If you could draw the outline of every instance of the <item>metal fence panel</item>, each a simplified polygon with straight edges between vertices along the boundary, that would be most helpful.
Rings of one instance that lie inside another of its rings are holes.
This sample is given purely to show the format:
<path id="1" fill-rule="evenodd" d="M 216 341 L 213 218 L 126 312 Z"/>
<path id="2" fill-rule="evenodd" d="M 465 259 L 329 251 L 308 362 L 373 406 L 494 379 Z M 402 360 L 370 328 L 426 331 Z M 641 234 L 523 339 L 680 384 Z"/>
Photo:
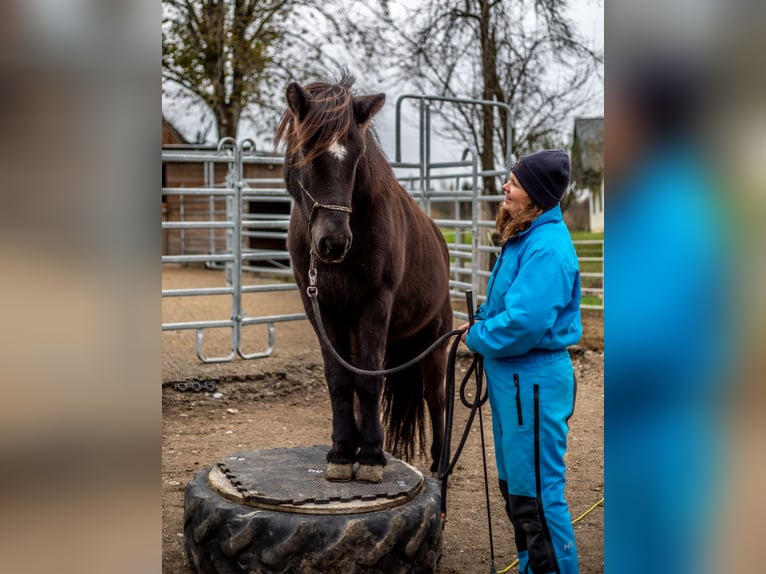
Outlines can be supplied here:
<path id="1" fill-rule="evenodd" d="M 269 356 L 274 351 L 274 332 L 276 323 L 306 319 L 305 313 L 245 316 L 242 305 L 242 294 L 296 290 L 288 253 L 284 247 L 292 204 L 281 177 L 244 178 L 245 165 L 264 164 L 281 168 L 284 158 L 257 156 L 252 140 L 246 140 L 238 144 L 232 138 L 224 138 L 215 150 L 202 152 L 162 151 L 162 162 L 201 162 L 204 166 L 204 185 L 195 187 L 162 187 L 163 198 L 176 197 L 180 200 L 177 220 L 163 216 L 162 229 L 180 233 L 179 253 L 163 253 L 162 264 L 204 262 L 207 267 L 225 269 L 226 287 L 163 289 L 162 298 L 230 296 L 230 314 L 229 319 L 162 323 L 162 331 L 191 330 L 196 331 L 196 354 L 201 361 L 209 363 L 230 361 L 237 356 L 247 359 Z M 477 150 L 468 147 L 458 162 L 432 162 L 430 155 L 430 102 L 434 100 L 479 105 L 499 105 L 493 102 L 405 95 L 397 101 L 396 161 L 391 164 L 403 186 L 442 230 L 447 241 L 450 259 L 450 293 L 456 303 L 455 318 L 467 319 L 461 305 L 465 289 L 472 289 L 478 304 L 485 300 L 482 288 L 490 274 L 489 264 L 501 249 L 491 241 L 496 221 L 480 219 L 481 203 L 502 201 L 503 195 L 486 196 L 479 193 L 479 176 L 505 177 L 506 169 L 487 172 L 479 171 Z M 602 305 L 582 304 L 583 309 L 603 309 L 603 240 L 583 240 L 574 242 L 588 271 L 581 271 L 583 294 L 600 298 Z M 404 99 L 416 99 L 420 107 L 420 154 L 417 162 L 402 162 L 400 148 L 400 107 Z M 209 358 L 203 351 L 205 329 L 231 329 L 230 353 Z M 243 349 L 242 328 L 254 325 L 266 325 L 267 344 L 265 349 L 250 353 Z M 288 277 L 290 281 L 261 285 L 245 285 L 242 280 L 251 272 Z M 196 219 L 189 219 L 183 203 L 186 198 L 194 198 Z M 226 181 L 215 182 L 216 166 L 226 166 Z M 209 230 L 203 243 L 198 233 L 192 242 L 189 233 Z M 268 242 L 279 244 L 281 248 L 253 247 Z M 275 212 L 273 208 L 282 203 L 284 208 Z"/>

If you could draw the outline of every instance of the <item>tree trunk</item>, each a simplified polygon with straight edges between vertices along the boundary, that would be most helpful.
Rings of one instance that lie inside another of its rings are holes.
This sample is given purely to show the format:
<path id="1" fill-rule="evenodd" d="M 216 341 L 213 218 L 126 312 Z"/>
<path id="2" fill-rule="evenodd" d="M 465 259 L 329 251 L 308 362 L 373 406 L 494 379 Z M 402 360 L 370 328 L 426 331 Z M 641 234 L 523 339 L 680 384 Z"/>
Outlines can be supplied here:
<path id="1" fill-rule="evenodd" d="M 496 66 L 496 48 L 490 18 L 490 6 L 488 0 L 480 0 L 480 11 L 479 26 L 481 53 L 482 83 L 482 99 L 493 101 L 499 87 Z M 481 168 L 484 172 L 494 170 L 494 147 L 493 143 L 494 125 L 494 106 L 482 106 L 482 127 L 480 156 Z M 499 192 L 496 187 L 496 177 L 485 174 L 482 178 L 482 195 L 495 195 Z M 494 220 L 497 207 L 495 203 L 480 202 L 480 208 L 479 219 L 484 220 Z M 485 270 L 490 267 L 491 259 L 488 253 L 482 252 L 479 256 L 479 268 Z M 486 293 L 487 283 L 486 278 L 479 278 L 479 289 L 480 293 Z"/>
<path id="2" fill-rule="evenodd" d="M 232 103 L 228 104 L 221 104 L 217 109 L 216 118 L 219 140 L 225 137 L 233 137 L 236 141 L 239 121 L 239 113 L 238 106 Z"/>
<path id="3" fill-rule="evenodd" d="M 482 99 L 493 101 L 497 82 L 496 65 L 496 53 L 491 31 L 489 0 L 480 0 L 480 39 L 483 89 L 482 90 Z M 481 166 L 483 171 L 488 171 L 494 169 L 494 148 L 493 143 L 494 121 L 494 107 L 485 105 L 482 110 L 482 148 L 480 152 Z M 495 180 L 494 176 L 483 176 L 483 183 L 484 194 L 492 195 L 496 194 Z"/>

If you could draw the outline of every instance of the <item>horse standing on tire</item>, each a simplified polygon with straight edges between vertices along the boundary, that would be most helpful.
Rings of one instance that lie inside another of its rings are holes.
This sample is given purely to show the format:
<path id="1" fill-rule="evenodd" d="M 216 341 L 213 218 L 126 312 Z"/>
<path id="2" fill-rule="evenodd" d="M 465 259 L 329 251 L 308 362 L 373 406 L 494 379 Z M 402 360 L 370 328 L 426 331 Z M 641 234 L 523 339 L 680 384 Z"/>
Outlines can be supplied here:
<path id="1" fill-rule="evenodd" d="M 288 191 L 295 201 L 288 230 L 288 249 L 306 313 L 319 336 L 307 288 L 314 283 L 329 343 L 347 360 L 363 370 L 377 370 L 397 366 L 415 357 L 440 335 L 452 329 L 452 313 L 449 296 L 449 255 L 441 231 L 398 183 L 373 131 L 370 120 L 384 105 L 385 94 L 358 96 L 351 93 L 353 78 L 345 73 L 338 83 L 289 84 L 286 91 L 287 107 L 278 127 L 275 141 L 286 144 L 284 176 Z M 394 456 L 410 461 L 414 455 L 416 443 L 425 450 L 424 403 L 428 406 L 432 426 L 431 471 L 436 471 L 444 434 L 444 385 L 446 342 L 418 364 L 387 377 L 352 374 L 331 357 L 320 338 L 333 415 L 332 446 L 327 455 L 326 480 L 380 482 L 385 462 L 380 411 L 382 401 L 387 430 L 386 447 Z M 314 282 L 308 280 L 310 268 L 316 272 Z"/>

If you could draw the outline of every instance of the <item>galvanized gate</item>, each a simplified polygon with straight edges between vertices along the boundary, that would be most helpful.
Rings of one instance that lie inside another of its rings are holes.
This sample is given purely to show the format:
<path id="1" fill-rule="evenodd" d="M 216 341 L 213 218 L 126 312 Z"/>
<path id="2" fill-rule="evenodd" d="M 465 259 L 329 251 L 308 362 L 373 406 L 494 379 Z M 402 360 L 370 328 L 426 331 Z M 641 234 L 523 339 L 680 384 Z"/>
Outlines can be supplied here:
<path id="1" fill-rule="evenodd" d="M 162 164 L 201 163 L 204 167 L 204 185 L 192 187 L 162 186 L 163 202 L 175 201 L 178 207 L 173 216 L 163 214 L 162 229 L 180 232 L 180 247 L 163 249 L 162 264 L 186 264 L 203 262 L 207 267 L 225 268 L 227 287 L 163 289 L 162 298 L 218 296 L 231 296 L 231 316 L 225 319 L 163 323 L 162 330 L 195 330 L 197 357 L 204 362 L 225 362 L 235 358 L 252 359 L 270 355 L 274 349 L 274 332 L 276 323 L 306 319 L 303 313 L 245 316 L 241 296 L 248 293 L 295 290 L 288 254 L 284 247 L 292 202 L 285 190 L 281 172 L 283 157 L 257 153 L 252 139 L 238 142 L 225 137 L 215 149 L 201 151 L 162 150 Z M 403 95 L 396 102 L 396 156 L 392 166 L 404 187 L 444 232 L 450 255 L 450 292 L 456 303 L 455 318 L 466 319 L 462 306 L 464 289 L 472 289 L 479 303 L 484 300 L 483 287 L 489 274 L 489 255 L 500 251 L 492 243 L 490 235 L 495 226 L 494 220 L 480 220 L 480 203 L 502 201 L 502 195 L 480 195 L 479 178 L 487 176 L 505 178 L 510 156 L 500 170 L 484 171 L 479 170 L 477 150 L 465 148 L 459 161 L 435 162 L 431 160 L 431 102 L 510 109 L 503 103 L 431 96 Z M 419 119 L 418 129 L 419 151 L 417 161 L 403 161 L 401 149 L 402 129 L 401 108 L 406 100 L 413 100 L 418 105 Z M 203 350 L 205 330 L 222 328 L 231 329 L 231 347 L 228 355 L 207 357 Z M 252 325 L 266 325 L 267 347 L 250 353 L 243 349 L 243 328 Z M 243 280 L 254 273 L 267 272 L 269 276 L 286 276 L 291 280 L 258 285 L 244 284 Z M 274 168 L 272 176 L 245 177 L 248 166 L 267 165 Z M 196 217 L 190 221 L 183 207 L 188 198 L 203 199 L 197 206 Z M 223 166 L 226 176 L 218 183 L 215 175 Z M 279 243 L 280 247 L 265 245 L 270 241 Z M 209 207 L 201 212 L 200 205 Z"/>

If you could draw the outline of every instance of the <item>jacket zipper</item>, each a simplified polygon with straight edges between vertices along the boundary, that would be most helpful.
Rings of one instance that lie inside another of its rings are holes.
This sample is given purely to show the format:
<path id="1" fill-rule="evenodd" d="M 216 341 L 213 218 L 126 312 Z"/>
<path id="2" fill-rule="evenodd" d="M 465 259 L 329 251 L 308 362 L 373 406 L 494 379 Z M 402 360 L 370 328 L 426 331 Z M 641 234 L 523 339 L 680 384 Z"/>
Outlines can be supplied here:
<path id="1" fill-rule="evenodd" d="M 523 427 L 523 419 L 521 406 L 520 389 L 519 376 L 517 373 L 513 373 L 513 378 L 516 391 L 516 398 L 515 396 L 517 411 L 518 425 Z"/>
<path id="2" fill-rule="evenodd" d="M 496 281 L 497 275 L 499 271 L 505 251 L 505 244 L 501 249 L 500 257 L 498 259 L 495 266 L 496 271 L 491 278 L 491 282 L 489 286 L 485 302 L 489 303 L 492 290 Z"/>

